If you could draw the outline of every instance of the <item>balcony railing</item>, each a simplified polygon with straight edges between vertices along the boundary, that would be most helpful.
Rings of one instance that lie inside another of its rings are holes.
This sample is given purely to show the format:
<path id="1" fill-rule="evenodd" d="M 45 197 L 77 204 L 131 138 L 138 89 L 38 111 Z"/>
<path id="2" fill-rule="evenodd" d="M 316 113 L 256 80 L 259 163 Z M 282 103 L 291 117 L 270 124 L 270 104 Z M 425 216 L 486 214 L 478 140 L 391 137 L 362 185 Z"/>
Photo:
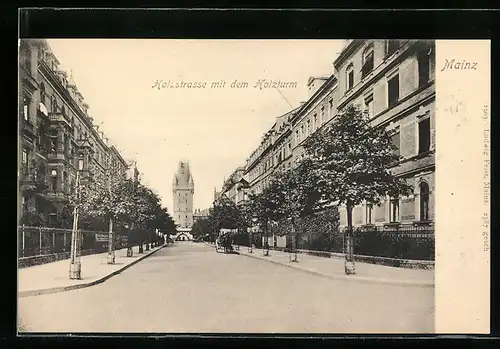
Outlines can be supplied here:
<path id="1" fill-rule="evenodd" d="M 69 126 L 71 127 L 71 123 L 67 120 L 65 115 L 63 113 L 59 112 L 52 112 L 50 113 L 49 114 L 49 120 L 52 122 L 61 122 L 65 123 Z"/>
<path id="2" fill-rule="evenodd" d="M 64 152 L 52 152 L 48 154 L 48 159 L 51 160 L 68 160 L 68 158 L 65 154 Z"/>

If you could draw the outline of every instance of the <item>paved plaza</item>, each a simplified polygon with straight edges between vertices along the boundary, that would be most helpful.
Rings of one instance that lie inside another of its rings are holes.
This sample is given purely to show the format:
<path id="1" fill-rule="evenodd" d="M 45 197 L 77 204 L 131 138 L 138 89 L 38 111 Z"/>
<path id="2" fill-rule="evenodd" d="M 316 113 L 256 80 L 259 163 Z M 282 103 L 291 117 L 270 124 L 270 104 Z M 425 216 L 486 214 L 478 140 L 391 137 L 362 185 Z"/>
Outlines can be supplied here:
<path id="1" fill-rule="evenodd" d="M 332 279 L 267 261 L 248 257 L 243 255 L 216 253 L 211 245 L 201 243 L 181 242 L 160 250 L 101 284 L 81 289 L 57 293 L 18 298 L 19 331 L 40 332 L 114 332 L 213 333 L 431 333 L 434 328 L 434 288 L 373 283 L 361 283 L 350 280 Z"/>

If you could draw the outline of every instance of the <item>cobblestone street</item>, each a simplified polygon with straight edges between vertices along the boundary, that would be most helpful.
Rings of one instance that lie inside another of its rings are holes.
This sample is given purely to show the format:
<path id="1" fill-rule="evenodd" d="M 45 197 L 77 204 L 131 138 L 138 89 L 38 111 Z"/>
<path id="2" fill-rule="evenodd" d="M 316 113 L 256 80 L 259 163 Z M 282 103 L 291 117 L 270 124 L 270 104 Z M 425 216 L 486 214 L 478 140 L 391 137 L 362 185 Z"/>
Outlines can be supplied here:
<path id="1" fill-rule="evenodd" d="M 19 298 L 19 324 L 21 331 L 40 332 L 160 332 L 165 333 L 194 332 L 209 333 L 213 332 L 232 333 L 238 332 L 253 333 L 290 333 L 311 332 L 334 333 L 426 333 L 433 332 L 434 322 L 434 288 L 426 288 L 370 284 L 339 280 L 333 280 L 241 255 L 215 253 L 211 245 L 181 242 L 169 248 L 164 248 L 135 265 L 101 284 L 83 289 L 52 294 Z"/>

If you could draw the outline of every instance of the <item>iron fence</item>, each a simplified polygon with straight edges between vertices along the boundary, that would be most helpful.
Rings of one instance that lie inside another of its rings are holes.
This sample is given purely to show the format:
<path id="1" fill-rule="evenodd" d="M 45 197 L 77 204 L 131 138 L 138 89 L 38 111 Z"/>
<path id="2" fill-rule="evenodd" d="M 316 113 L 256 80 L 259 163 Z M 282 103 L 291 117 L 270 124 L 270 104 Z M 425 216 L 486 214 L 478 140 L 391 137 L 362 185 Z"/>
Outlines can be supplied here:
<path id="1" fill-rule="evenodd" d="M 353 251 L 354 255 L 359 255 L 412 260 L 434 261 L 435 243 L 435 234 L 434 227 L 430 225 L 421 226 L 389 225 L 387 226 L 365 226 L 353 228 Z M 304 234 L 297 232 L 297 249 L 302 250 L 314 251 L 314 255 L 322 255 L 327 256 L 330 252 L 339 253 L 345 253 L 345 236 L 348 228 L 340 228 L 328 233 L 320 232 L 311 232 Z M 286 247 L 277 249 L 289 252 L 294 250 L 290 236 L 286 236 Z"/>
<path id="2" fill-rule="evenodd" d="M 71 248 L 72 229 L 65 229 L 45 227 L 18 226 L 18 254 L 19 258 L 42 256 L 60 253 L 70 252 Z M 79 249 L 82 255 L 86 254 L 91 251 L 95 253 L 106 252 L 108 247 L 108 236 L 109 232 L 99 231 L 79 230 Z M 123 235 L 114 233 L 114 245 L 115 249 L 120 249 L 126 246 L 127 242 L 127 237 Z"/>
<path id="3" fill-rule="evenodd" d="M 419 226 L 407 225 L 395 226 L 368 226 L 355 228 L 353 232 L 354 242 L 354 253 L 357 255 L 362 255 L 383 257 L 401 259 L 434 261 L 435 257 L 434 255 L 435 247 L 435 231 L 432 225 Z"/>

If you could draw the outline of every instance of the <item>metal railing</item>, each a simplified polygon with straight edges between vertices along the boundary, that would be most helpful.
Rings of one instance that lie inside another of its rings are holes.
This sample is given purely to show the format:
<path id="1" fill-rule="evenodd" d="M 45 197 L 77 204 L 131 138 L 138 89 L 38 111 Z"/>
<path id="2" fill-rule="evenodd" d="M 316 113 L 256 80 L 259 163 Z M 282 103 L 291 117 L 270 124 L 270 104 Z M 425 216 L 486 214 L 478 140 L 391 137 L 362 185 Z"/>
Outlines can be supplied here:
<path id="1" fill-rule="evenodd" d="M 68 252 L 69 253 L 71 249 L 71 238 L 72 230 L 46 227 L 18 226 L 18 254 L 19 258 L 24 258 L 42 256 Z M 83 256 L 91 252 L 96 253 L 107 252 L 108 240 L 104 238 L 108 236 L 109 232 L 99 231 L 79 230 L 81 239 L 79 248 Z M 126 237 L 118 234 L 114 234 L 115 239 L 114 243 L 115 249 L 119 249 L 125 247 L 127 243 Z"/>
<path id="2" fill-rule="evenodd" d="M 415 260 L 424 260 L 433 261 L 435 257 L 434 255 L 435 249 L 435 231 L 432 225 L 415 226 L 411 225 L 403 225 L 399 226 L 385 226 L 359 227 L 354 230 L 354 250 L 356 255 L 363 255 L 393 258 Z"/>
<path id="3" fill-rule="evenodd" d="M 434 261 L 435 243 L 435 233 L 434 226 L 430 225 L 416 226 L 411 225 L 407 226 L 403 225 L 392 225 L 388 226 L 365 226 L 353 228 L 353 251 L 354 255 L 358 255 L 410 260 Z M 327 255 L 332 252 L 333 253 L 345 254 L 345 236 L 348 228 L 344 227 L 328 233 L 311 231 L 306 233 L 297 230 L 296 239 L 297 243 L 295 247 L 299 250 L 306 250 L 318 256 Z M 272 248 L 289 252 L 294 251 L 293 246 L 290 236 L 286 236 L 286 242 L 285 246 L 272 246 Z"/>

